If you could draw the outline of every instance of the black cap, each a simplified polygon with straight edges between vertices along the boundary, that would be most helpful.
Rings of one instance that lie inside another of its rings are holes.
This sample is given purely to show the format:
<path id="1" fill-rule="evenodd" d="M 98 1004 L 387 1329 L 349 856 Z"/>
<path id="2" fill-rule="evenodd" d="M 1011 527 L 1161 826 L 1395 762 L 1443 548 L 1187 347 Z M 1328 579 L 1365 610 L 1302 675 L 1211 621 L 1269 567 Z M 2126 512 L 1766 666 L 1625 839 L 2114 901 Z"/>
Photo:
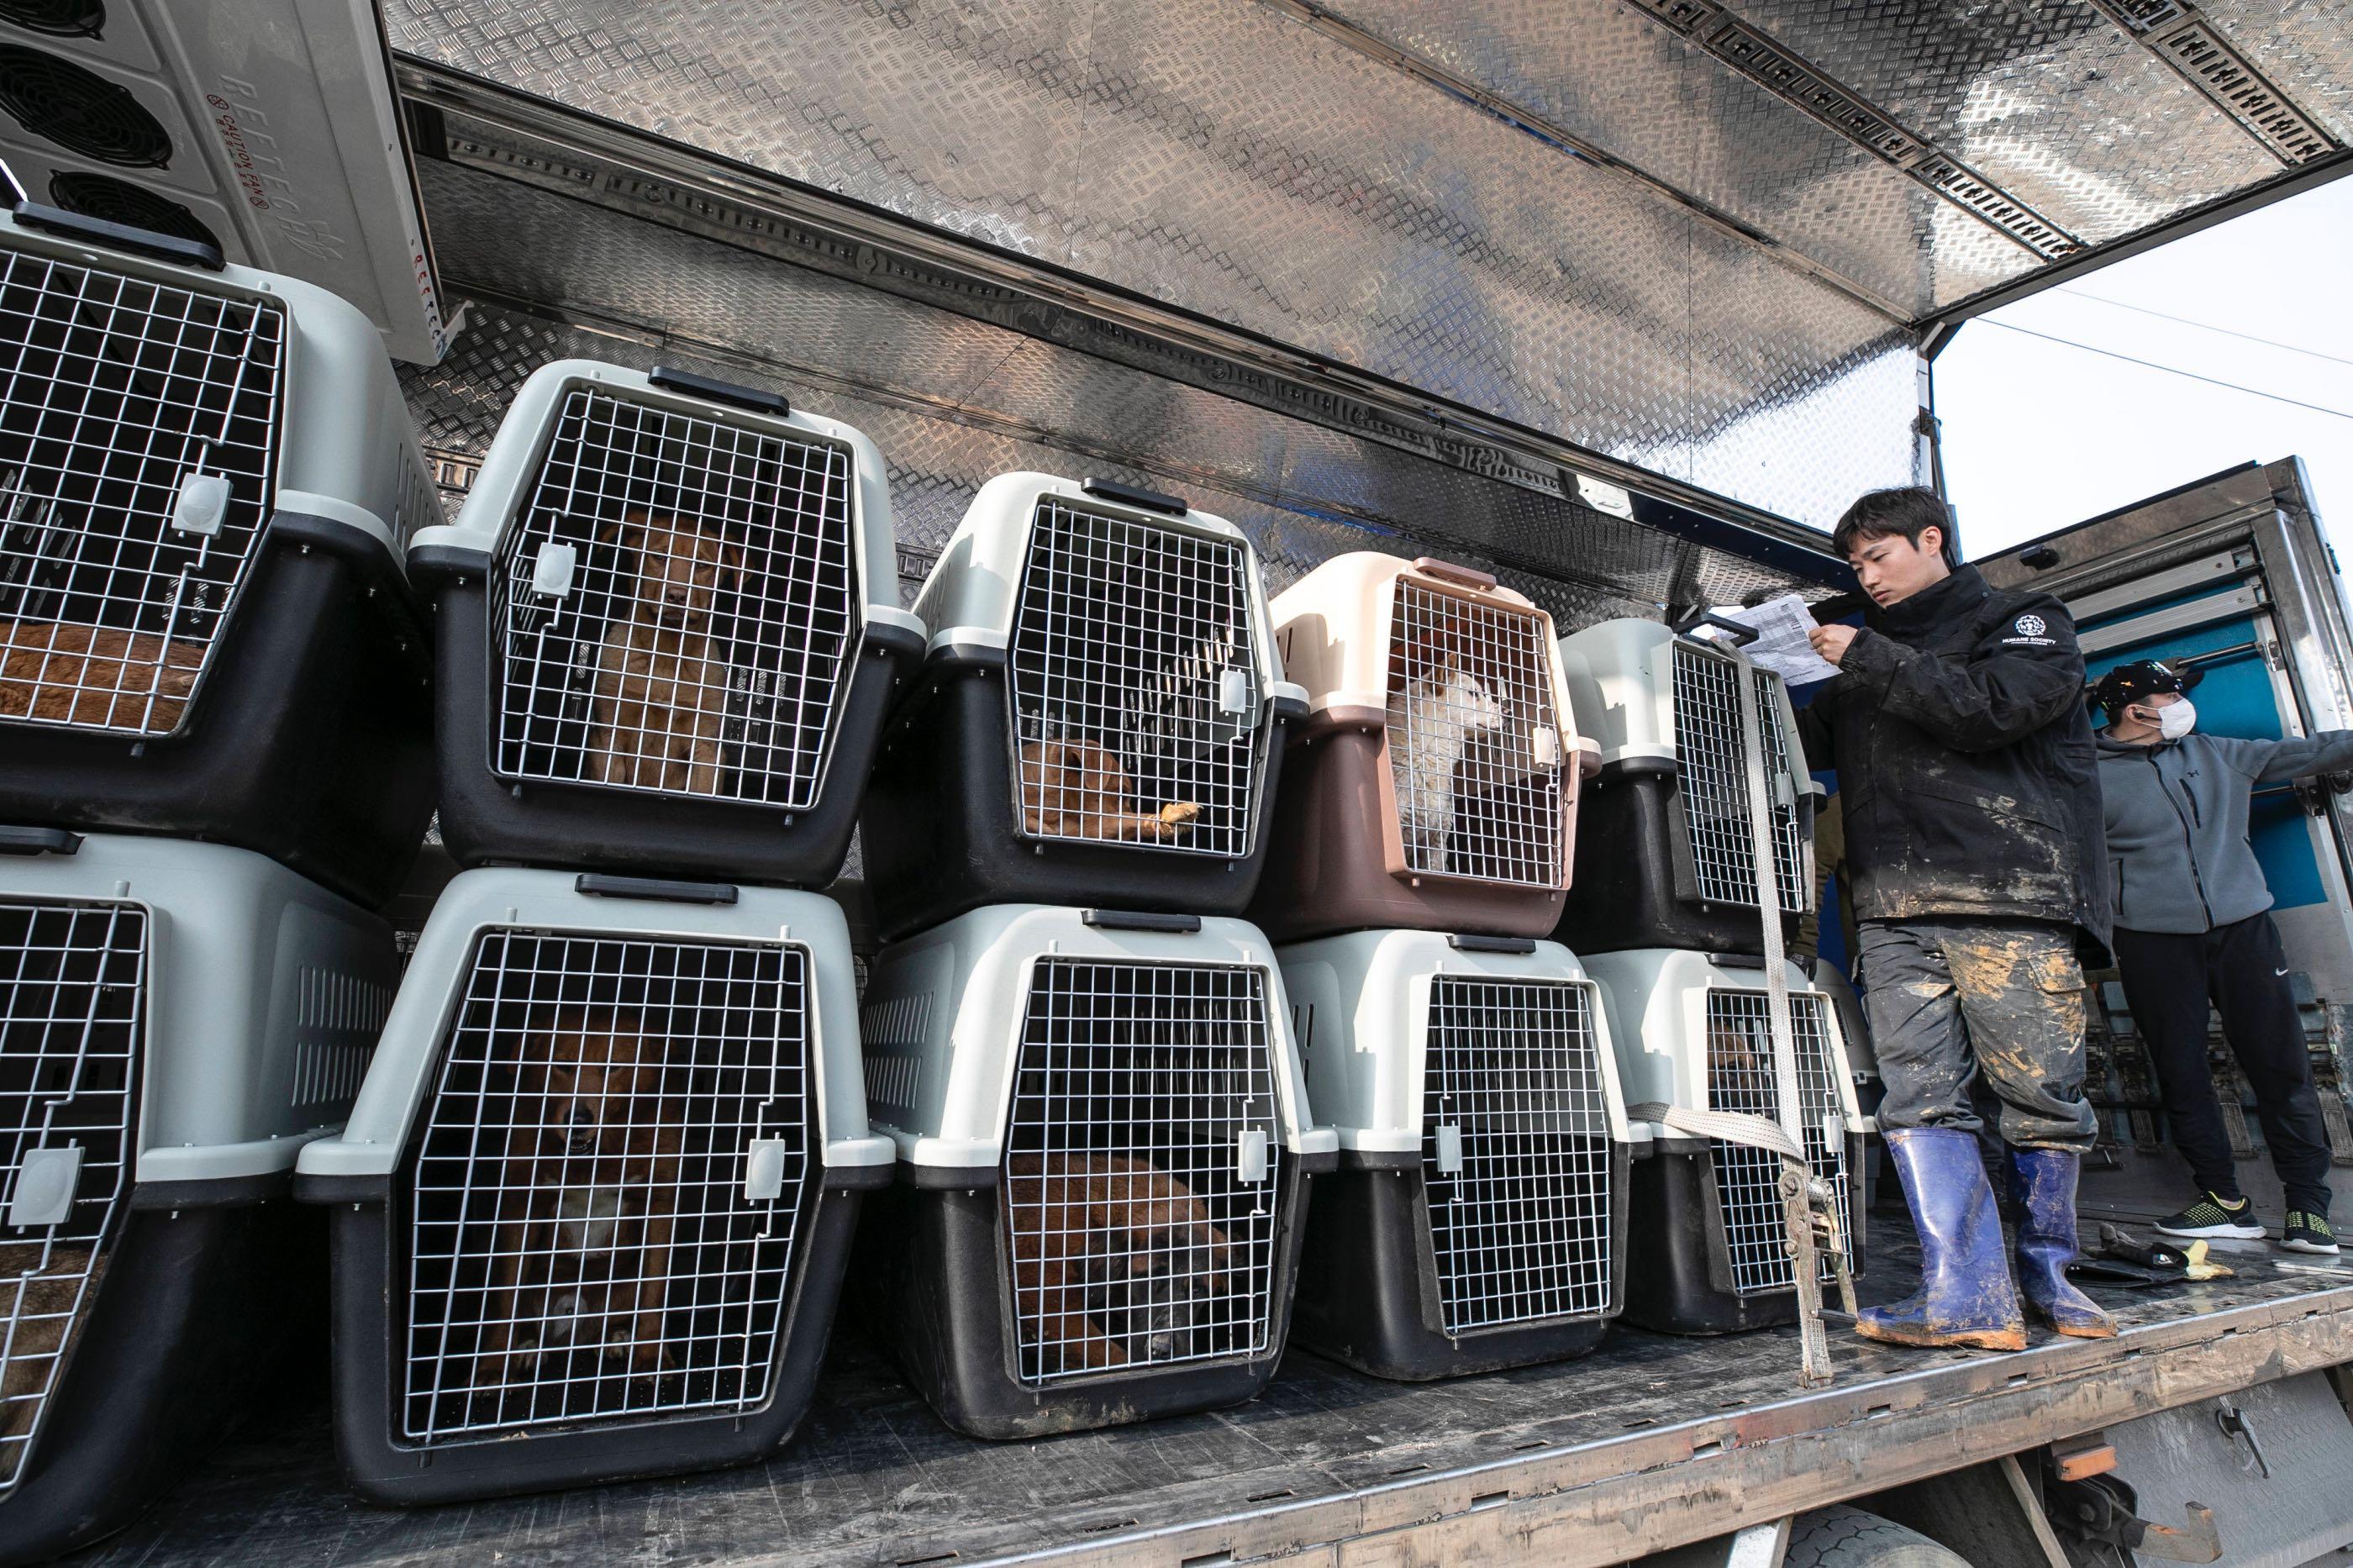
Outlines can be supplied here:
<path id="1" fill-rule="evenodd" d="M 2094 700 L 2112 719 L 2125 708 L 2154 695 L 2170 692 L 2188 693 L 2202 680 L 2202 670 L 2165 661 L 2150 659 L 2131 662 L 2116 667 L 2102 676 L 2094 689 Z"/>

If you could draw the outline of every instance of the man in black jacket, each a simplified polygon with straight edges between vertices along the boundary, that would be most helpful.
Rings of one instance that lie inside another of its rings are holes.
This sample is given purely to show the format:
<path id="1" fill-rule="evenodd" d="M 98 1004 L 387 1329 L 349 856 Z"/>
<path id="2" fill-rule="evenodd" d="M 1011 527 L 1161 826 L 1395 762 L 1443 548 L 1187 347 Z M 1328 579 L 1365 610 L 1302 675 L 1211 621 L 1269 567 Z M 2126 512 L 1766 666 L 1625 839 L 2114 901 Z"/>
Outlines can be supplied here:
<path id="1" fill-rule="evenodd" d="M 2082 698 L 2084 667 L 2065 607 L 2050 595 L 1993 591 L 1976 569 L 1947 563 L 1947 511 L 1932 491 L 1912 489 L 1868 493 L 1845 513 L 1833 538 L 1874 604 L 1867 629 L 1818 627 L 1815 649 L 1841 670 L 1804 711 L 1800 727 L 1809 763 L 1838 770 L 1867 1016 L 1887 1095 L 1877 1114 L 1924 1247 L 1922 1289 L 1902 1302 L 1863 1311 L 1858 1328 L 1866 1337 L 1903 1344 L 2022 1349 L 2024 1327 L 1979 1150 L 1971 1087 L 1980 1077 L 2000 1106 L 1999 1125 L 2021 1211 L 2016 1258 L 2025 1301 L 2063 1334 L 2107 1338 L 2114 1323 L 2063 1276 L 2078 1247 L 2073 1205 L 2080 1155 L 2094 1142 L 2094 1116 L 2083 1097 L 2084 999 L 2074 942 L 2079 928 L 2105 942 L 2109 920 L 2094 747 Z"/>

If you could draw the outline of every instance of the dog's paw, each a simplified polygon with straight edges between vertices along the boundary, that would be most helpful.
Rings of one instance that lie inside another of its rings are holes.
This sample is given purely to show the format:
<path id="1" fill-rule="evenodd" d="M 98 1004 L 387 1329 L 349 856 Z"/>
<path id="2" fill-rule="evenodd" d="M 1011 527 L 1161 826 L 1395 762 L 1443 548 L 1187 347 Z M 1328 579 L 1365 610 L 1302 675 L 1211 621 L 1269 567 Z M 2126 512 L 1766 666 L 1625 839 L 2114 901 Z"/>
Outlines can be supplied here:
<path id="1" fill-rule="evenodd" d="M 1162 822 L 1180 831 L 1188 830 L 1204 809 L 1198 804 L 1189 802 L 1176 802 L 1164 806 L 1159 814 Z"/>

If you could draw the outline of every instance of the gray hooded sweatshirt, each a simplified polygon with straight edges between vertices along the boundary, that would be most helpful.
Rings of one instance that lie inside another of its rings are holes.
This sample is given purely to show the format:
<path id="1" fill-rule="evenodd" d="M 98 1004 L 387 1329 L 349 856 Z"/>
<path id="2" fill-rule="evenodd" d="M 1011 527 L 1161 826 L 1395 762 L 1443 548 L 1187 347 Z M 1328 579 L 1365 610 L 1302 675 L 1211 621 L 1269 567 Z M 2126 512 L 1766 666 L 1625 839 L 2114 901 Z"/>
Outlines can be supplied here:
<path id="1" fill-rule="evenodd" d="M 2135 746 L 2097 737 L 2099 776 L 2105 805 L 2109 867 L 2117 927 L 2147 932 L 2201 933 L 2269 910 L 2274 901 L 2249 841 L 2250 796 L 2253 786 L 2353 768 L 2353 731 L 2339 731 L 2307 739 L 2238 740 L 2192 733 L 2178 741 Z"/>

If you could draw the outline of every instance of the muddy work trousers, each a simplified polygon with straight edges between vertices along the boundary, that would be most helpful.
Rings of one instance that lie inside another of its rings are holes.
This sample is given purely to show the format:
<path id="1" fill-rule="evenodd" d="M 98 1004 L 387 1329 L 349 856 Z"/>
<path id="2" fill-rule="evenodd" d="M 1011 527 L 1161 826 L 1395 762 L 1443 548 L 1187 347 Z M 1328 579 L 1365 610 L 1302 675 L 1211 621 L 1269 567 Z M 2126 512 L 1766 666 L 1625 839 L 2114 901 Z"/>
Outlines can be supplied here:
<path id="1" fill-rule="evenodd" d="M 2083 1097 L 2086 999 L 2072 928 L 2052 922 L 1933 918 L 1863 923 L 1860 934 L 1863 1004 L 1887 1094 L 1877 1113 L 1882 1129 L 1944 1127 L 1977 1133 L 1982 1127 L 1972 1099 L 1979 1079 L 2000 1106 L 1998 1131 L 2010 1145 L 2084 1152 L 2094 1142 L 2094 1113 Z"/>

